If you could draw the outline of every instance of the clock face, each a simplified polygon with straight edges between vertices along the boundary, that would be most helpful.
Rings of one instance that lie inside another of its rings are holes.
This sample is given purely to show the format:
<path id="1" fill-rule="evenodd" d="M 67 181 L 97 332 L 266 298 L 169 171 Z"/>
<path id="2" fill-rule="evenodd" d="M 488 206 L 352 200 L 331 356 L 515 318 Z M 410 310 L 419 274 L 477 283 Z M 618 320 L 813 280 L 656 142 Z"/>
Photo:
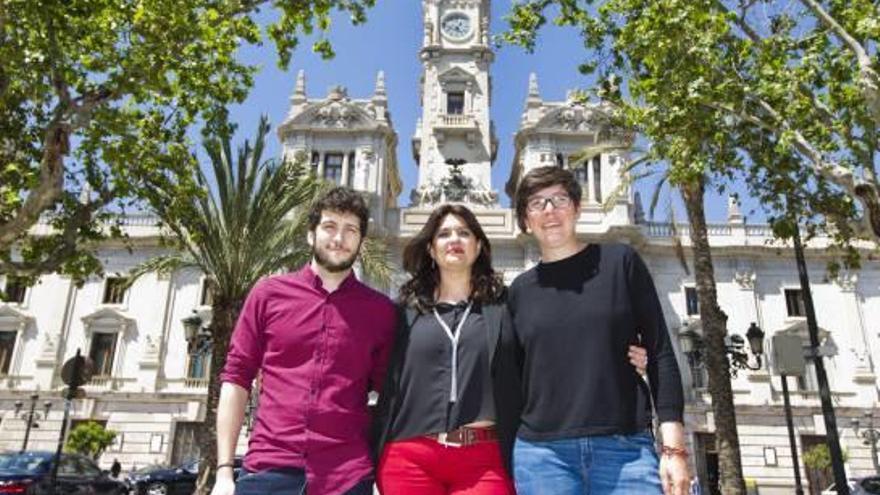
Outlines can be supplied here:
<path id="1" fill-rule="evenodd" d="M 453 39 L 461 39 L 466 37 L 470 33 L 471 27 L 470 19 L 466 14 L 460 13 L 453 13 L 446 16 L 443 20 L 441 25 L 444 33 L 449 37 Z"/>

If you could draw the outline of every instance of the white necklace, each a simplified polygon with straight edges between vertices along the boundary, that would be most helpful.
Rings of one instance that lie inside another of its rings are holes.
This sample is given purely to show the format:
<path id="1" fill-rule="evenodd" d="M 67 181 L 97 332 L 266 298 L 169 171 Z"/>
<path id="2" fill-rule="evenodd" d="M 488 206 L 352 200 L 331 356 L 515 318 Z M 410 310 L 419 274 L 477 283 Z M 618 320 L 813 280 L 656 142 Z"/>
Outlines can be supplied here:
<path id="1" fill-rule="evenodd" d="M 440 316 L 435 307 L 433 313 L 436 319 L 452 343 L 451 370 L 450 402 L 456 402 L 457 398 L 457 349 L 459 337 L 462 333 L 462 329 L 472 308 L 473 302 L 468 303 L 461 319 L 458 324 L 454 334 L 449 326 Z"/>

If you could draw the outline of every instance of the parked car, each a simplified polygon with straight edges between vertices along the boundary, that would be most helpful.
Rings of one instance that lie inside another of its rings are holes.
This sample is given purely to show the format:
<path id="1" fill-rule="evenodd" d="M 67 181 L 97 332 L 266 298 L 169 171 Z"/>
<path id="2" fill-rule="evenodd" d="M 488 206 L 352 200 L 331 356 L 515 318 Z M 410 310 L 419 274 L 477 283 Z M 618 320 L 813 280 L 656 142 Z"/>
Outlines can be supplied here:
<path id="1" fill-rule="evenodd" d="M 54 453 L 39 451 L 28 451 L 26 452 L 0 456 L 0 494 L 22 494 L 37 495 L 49 492 L 49 481 Z M 55 493 L 88 493 L 96 495 L 124 495 L 129 492 L 125 484 L 111 478 L 107 472 L 101 470 L 93 460 L 78 454 L 62 454 L 58 468 Z"/>
<path id="2" fill-rule="evenodd" d="M 848 481 L 851 495 L 880 495 L 880 476 L 870 476 L 862 478 L 852 479 Z M 821 492 L 822 495 L 835 495 L 838 493 L 833 482 L 830 486 Z"/>
<path id="3" fill-rule="evenodd" d="M 133 495 L 189 495 L 194 491 L 199 467 L 198 459 L 172 467 L 156 465 L 140 469 L 132 473 L 129 477 L 129 482 Z M 238 455 L 234 460 L 234 478 L 237 479 L 242 463 L 242 458 Z"/>

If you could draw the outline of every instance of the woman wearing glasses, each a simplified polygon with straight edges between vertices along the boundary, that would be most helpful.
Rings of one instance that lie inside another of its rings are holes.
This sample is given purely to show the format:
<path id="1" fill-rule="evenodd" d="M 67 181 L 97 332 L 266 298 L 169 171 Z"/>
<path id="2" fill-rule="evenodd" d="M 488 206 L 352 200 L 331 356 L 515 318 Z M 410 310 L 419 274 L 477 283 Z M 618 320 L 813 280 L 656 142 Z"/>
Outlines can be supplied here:
<path id="1" fill-rule="evenodd" d="M 632 247 L 619 244 L 587 244 L 576 237 L 576 225 L 580 212 L 581 188 L 570 171 L 555 167 L 541 167 L 528 172 L 519 184 L 515 200 L 518 223 L 522 231 L 533 234 L 541 250 L 541 262 L 515 279 L 508 296 L 517 340 L 522 347 L 523 410 L 513 455 L 517 493 L 526 495 L 589 493 L 602 495 L 611 494 L 687 494 L 689 478 L 683 428 L 683 396 L 680 376 L 653 281 L 643 261 Z M 649 386 L 629 365 L 616 358 L 636 341 L 647 347 Z M 660 424 L 662 447 L 659 464 L 652 434 L 652 401 Z"/>
<path id="2" fill-rule="evenodd" d="M 382 495 L 510 495 L 515 492 L 509 474 L 510 457 L 521 410 L 520 353 L 505 303 L 505 290 L 500 277 L 492 268 L 490 243 L 473 213 L 462 205 L 442 205 L 433 212 L 422 229 L 404 249 L 403 266 L 412 277 L 400 290 L 401 319 L 374 425 L 380 455 L 376 482 Z M 630 358 L 635 364 L 645 361 L 644 353 L 634 349 Z"/>

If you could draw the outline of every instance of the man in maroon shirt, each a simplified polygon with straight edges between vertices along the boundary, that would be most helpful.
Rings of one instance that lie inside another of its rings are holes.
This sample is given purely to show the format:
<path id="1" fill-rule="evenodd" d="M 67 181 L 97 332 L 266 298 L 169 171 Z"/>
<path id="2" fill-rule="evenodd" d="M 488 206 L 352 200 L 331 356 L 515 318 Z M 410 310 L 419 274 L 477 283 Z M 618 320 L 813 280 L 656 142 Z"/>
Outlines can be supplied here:
<path id="1" fill-rule="evenodd" d="M 221 375 L 222 385 L 218 409 L 218 455 L 217 480 L 211 495 L 297 494 L 322 495 L 367 495 L 372 493 L 372 467 L 367 438 L 368 422 L 367 393 L 381 386 L 396 322 L 394 305 L 387 297 L 357 281 L 351 270 L 367 230 L 368 210 L 362 197 L 350 189 L 339 187 L 330 191 L 310 212 L 308 240 L 313 254 L 311 262 L 297 272 L 266 278 L 253 287 L 244 305 L 232 337 L 226 364 Z M 261 375 L 259 404 L 242 474 L 234 483 L 232 463 L 250 387 L 259 371 Z"/>

